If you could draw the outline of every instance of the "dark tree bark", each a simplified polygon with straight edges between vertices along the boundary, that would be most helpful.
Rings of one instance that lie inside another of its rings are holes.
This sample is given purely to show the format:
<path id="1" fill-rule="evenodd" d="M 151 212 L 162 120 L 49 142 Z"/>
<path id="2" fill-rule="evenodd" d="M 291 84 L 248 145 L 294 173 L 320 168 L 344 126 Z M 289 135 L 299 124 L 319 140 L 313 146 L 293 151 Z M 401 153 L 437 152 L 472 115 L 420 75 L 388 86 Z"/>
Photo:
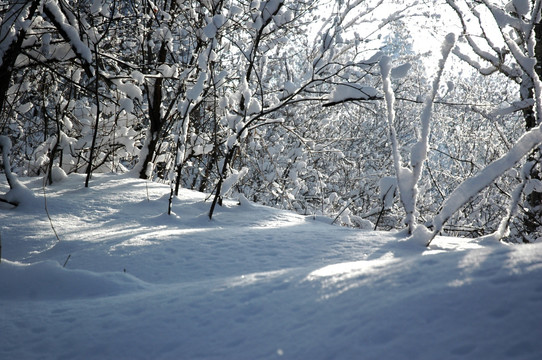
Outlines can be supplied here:
<path id="1" fill-rule="evenodd" d="M 526 214 L 525 219 L 525 225 L 526 229 L 529 233 L 536 232 L 539 227 L 542 226 L 542 192 L 532 191 L 526 198 L 529 210 Z M 535 24 L 534 32 L 535 34 L 535 56 L 536 58 L 535 71 L 539 79 L 542 80 L 542 24 L 539 22 Z M 529 163 L 533 164 L 530 170 L 530 178 L 533 179 L 542 180 L 541 167 L 541 150 L 539 146 L 532 152 L 528 159 Z M 541 123 L 541 118 L 542 114 L 536 114 L 532 108 L 530 108 L 531 113 L 527 114 L 524 113 L 525 116 L 527 131 Z M 533 89 L 531 86 L 531 96 L 533 95 Z M 528 241 L 525 237 L 524 241 Z"/>
<path id="2" fill-rule="evenodd" d="M 26 32 L 24 29 L 20 29 L 16 36 L 2 56 L 2 62 L 0 65 L 0 112 L 3 111 L 7 92 L 9 88 L 14 68 L 15 62 L 21 51 L 23 42 L 26 36 Z M 23 4 L 13 4 L 12 7 L 19 6 L 21 7 L 16 11 L 22 13 L 29 5 L 28 14 L 24 20 L 29 20 L 33 18 L 40 2 L 39 0 L 33 0 L 31 1 L 27 1 Z M 11 21 L 11 17 L 7 17 L 8 19 L 4 18 L 4 21 Z M 1 24 L 2 28 L 5 24 Z"/>
<path id="3" fill-rule="evenodd" d="M 100 105 L 99 82 L 100 78 L 98 70 L 97 72 L 96 70 L 95 85 L 96 112 L 95 124 L 93 132 L 92 140 L 89 157 L 88 164 L 86 172 L 85 187 L 88 187 L 92 172 L 94 153 L 96 146 L 97 134 L 99 129 L 100 111 Z M 98 62 L 98 56 L 97 47 L 95 43 L 94 47 L 96 60 L 96 66 Z"/>
<path id="4" fill-rule="evenodd" d="M 147 141 L 147 149 L 148 151 L 143 161 L 139 176 L 142 179 L 147 179 L 147 165 L 152 162 L 160 136 L 164 122 L 161 112 L 161 108 L 163 93 L 163 78 L 156 78 L 152 86 L 152 90 L 147 86 L 147 93 L 152 93 L 152 98 L 150 95 L 148 99 L 150 128 L 150 137 Z M 161 64 L 166 61 L 167 49 L 165 42 L 162 44 L 157 57 L 157 64 Z"/>

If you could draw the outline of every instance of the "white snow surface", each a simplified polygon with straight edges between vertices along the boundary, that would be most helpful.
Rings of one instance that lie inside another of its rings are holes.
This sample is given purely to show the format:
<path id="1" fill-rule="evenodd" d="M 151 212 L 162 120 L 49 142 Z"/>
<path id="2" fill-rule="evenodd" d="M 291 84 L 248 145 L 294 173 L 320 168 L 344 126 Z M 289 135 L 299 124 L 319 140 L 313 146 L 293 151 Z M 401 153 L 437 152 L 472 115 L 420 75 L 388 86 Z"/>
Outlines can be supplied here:
<path id="1" fill-rule="evenodd" d="M 83 175 L 73 175 L 46 188 L 48 210 L 60 240 L 56 239 L 44 210 L 42 179 L 20 179 L 37 194 L 35 207 L 0 206 L 2 257 L 0 268 L 0 359 L 401 359 L 542 359 L 542 244 L 515 246 L 455 238 L 437 237 L 429 249 L 405 240 L 405 234 L 367 231 L 337 227 L 296 214 L 241 201 L 226 200 L 209 221 L 207 195 L 183 189 L 173 203 L 174 216 L 166 214 L 170 186 L 117 175 L 95 175 L 86 189 Z M 8 190 L 4 176 L 0 178 L 0 194 Z"/>

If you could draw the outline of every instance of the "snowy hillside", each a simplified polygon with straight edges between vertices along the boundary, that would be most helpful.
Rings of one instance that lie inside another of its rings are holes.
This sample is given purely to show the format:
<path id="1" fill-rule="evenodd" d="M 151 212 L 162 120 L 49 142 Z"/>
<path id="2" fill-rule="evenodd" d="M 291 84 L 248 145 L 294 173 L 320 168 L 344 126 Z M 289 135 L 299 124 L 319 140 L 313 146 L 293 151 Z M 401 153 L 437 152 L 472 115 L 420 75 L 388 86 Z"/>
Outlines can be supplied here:
<path id="1" fill-rule="evenodd" d="M 428 249 L 406 241 L 401 234 L 363 231 L 332 226 L 308 217 L 251 204 L 226 201 L 210 222 L 207 217 L 209 205 L 204 194 L 183 190 L 173 207 L 176 216 L 166 215 L 169 186 L 109 174 L 94 177 L 88 189 L 83 188 L 84 178 L 75 174 L 45 189 L 48 209 L 60 242 L 55 236 L 46 213 L 41 179 L 22 180 L 37 196 L 16 209 L 0 203 L 2 255 L 0 266 L 0 359 L 542 359 L 542 244 L 515 246 L 438 237 Z M 1 178 L 0 193 L 7 193 L 6 179 Z"/>

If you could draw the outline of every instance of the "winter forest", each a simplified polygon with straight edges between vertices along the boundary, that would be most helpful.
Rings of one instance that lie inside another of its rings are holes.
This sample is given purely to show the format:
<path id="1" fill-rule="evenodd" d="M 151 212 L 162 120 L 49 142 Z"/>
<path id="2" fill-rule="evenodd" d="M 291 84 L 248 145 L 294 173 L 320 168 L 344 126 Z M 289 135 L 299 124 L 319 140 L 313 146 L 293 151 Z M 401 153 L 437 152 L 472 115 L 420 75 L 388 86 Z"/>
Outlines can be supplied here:
<path id="1" fill-rule="evenodd" d="M 542 33 L 542 0 L 0 0 L 0 359 L 115 359 L 258 360 L 279 359 L 537 360 L 542 358 Z"/>
<path id="2" fill-rule="evenodd" d="M 0 2 L 0 127 L 3 168 L 11 191 L 0 200 L 15 206 L 20 202 L 17 177 L 43 177 L 45 187 L 72 173 L 86 174 L 85 186 L 92 187 L 92 174 L 130 172 L 133 176 L 171 186 L 169 206 L 181 187 L 209 193 L 209 219 L 225 197 L 238 198 L 307 215 L 328 217 L 333 224 L 369 229 L 405 229 L 421 242 L 430 243 L 436 234 L 469 237 L 489 236 L 514 242 L 536 242 L 541 235 L 542 191 L 540 158 L 542 102 L 542 51 L 541 0 L 490 1 L 274 0 L 265 1 L 181 0 L 97 0 L 91 1 L 24 0 Z"/>

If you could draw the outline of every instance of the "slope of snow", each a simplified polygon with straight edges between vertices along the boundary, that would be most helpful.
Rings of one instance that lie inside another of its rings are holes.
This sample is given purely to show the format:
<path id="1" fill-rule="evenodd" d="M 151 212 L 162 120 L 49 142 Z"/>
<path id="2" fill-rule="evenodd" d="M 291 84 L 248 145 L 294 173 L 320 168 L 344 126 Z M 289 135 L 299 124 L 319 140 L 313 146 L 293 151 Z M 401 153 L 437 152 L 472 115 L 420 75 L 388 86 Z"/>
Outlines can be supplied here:
<path id="1" fill-rule="evenodd" d="M 48 210 L 60 241 L 55 236 L 45 212 L 41 179 L 20 180 L 38 195 L 34 207 L 15 208 L 0 203 L 2 258 L 0 265 L 0 359 L 519 359 L 542 359 L 542 245 L 510 246 L 437 236 L 429 249 L 404 241 L 403 234 L 363 231 L 332 226 L 306 217 L 253 204 L 228 200 L 208 221 L 206 195 L 184 189 L 174 203 L 175 216 L 166 215 L 169 186 L 116 175 L 94 176 L 89 189 L 83 188 L 84 177 L 72 174 L 62 182 L 46 188 Z M 0 178 L 0 194 L 8 191 L 4 177 Z"/>

